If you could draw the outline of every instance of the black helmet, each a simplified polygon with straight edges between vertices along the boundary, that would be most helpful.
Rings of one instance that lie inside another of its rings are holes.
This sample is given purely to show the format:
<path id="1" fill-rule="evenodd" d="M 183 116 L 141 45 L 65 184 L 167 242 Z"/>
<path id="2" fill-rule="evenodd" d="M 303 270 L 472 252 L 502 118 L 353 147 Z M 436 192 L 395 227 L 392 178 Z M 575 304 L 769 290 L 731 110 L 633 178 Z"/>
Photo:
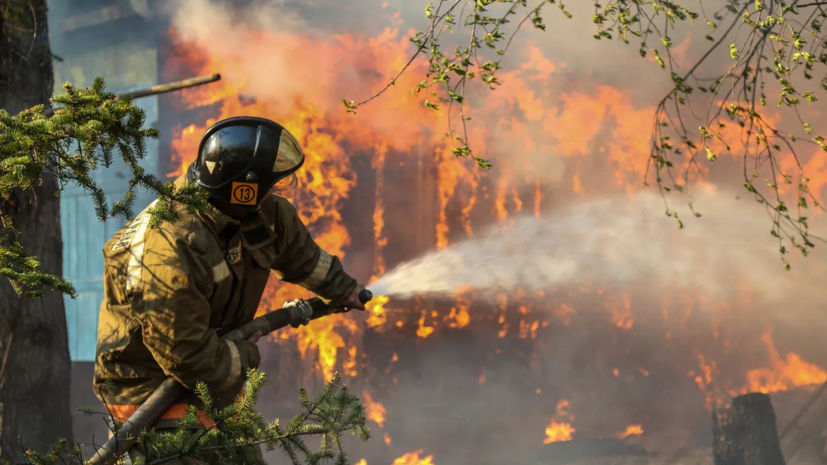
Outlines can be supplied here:
<path id="1" fill-rule="evenodd" d="M 254 210 L 277 183 L 296 182 L 295 173 L 304 163 L 304 154 L 297 140 L 282 126 L 270 120 L 254 117 L 234 117 L 217 122 L 206 131 L 201 141 L 197 158 L 188 168 L 188 179 L 206 189 L 212 198 L 220 200 L 246 210 Z"/>

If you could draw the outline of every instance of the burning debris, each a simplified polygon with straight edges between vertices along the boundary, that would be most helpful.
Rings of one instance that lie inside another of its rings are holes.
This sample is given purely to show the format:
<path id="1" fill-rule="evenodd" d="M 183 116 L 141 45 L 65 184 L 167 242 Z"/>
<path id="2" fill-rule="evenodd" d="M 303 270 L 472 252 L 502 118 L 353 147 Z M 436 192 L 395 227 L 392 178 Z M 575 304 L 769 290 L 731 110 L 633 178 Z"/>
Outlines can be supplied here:
<path id="1" fill-rule="evenodd" d="M 625 431 L 617 433 L 617 437 L 622 440 L 628 437 L 633 436 L 637 436 L 642 435 L 644 431 L 641 425 L 629 425 Z"/>
<path id="2" fill-rule="evenodd" d="M 571 413 L 566 411 L 570 405 L 567 400 L 563 399 L 557 405 L 557 411 L 554 417 L 545 431 L 546 438 L 543 442 L 547 444 L 555 442 L 568 441 L 572 440 L 572 434 L 577 430 L 569 424 L 574 421 L 574 417 Z"/>

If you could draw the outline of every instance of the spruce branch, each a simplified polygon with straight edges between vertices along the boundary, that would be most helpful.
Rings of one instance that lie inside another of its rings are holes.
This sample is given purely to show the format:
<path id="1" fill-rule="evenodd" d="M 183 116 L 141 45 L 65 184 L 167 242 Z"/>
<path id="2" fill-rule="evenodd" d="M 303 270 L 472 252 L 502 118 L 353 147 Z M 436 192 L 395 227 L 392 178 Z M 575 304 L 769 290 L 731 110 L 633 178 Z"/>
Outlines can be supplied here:
<path id="1" fill-rule="evenodd" d="M 78 186 L 92 198 L 97 216 L 102 221 L 115 217 L 128 220 L 134 216 L 133 209 L 137 188 L 157 194 L 159 200 L 150 213 L 153 228 L 166 221 L 178 221 L 182 211 L 193 212 L 203 210 L 207 206 L 206 193 L 194 186 L 179 188 L 148 173 L 139 164 L 146 154 L 146 140 L 159 137 L 155 128 L 144 128 L 146 117 L 144 111 L 135 105 L 129 96 L 122 98 L 105 91 L 104 80 L 97 79 L 89 89 L 78 88 L 68 83 L 63 86 L 63 93 L 51 99 L 57 110 L 50 116 L 45 115 L 45 107 L 41 105 L 26 110 L 14 116 L 0 109 L 0 218 L 0 275 L 9 279 L 18 295 L 40 297 L 45 289 L 52 289 L 75 297 L 76 293 L 71 284 L 60 277 L 40 272 L 40 261 L 26 253 L 19 233 L 12 223 L 13 212 L 29 207 L 16 204 L 14 200 L 22 198 L 34 202 L 34 188 L 40 184 L 44 172 L 56 176 L 62 191 L 69 185 Z M 110 203 L 98 180 L 115 161 L 117 157 L 124 162 L 131 175 L 123 198 Z"/>
<path id="2" fill-rule="evenodd" d="M 278 420 L 268 423 L 255 409 L 258 394 L 266 381 L 265 373 L 251 368 L 247 374 L 247 382 L 243 391 L 230 406 L 218 410 L 206 384 L 198 383 L 195 390 L 200 403 L 199 407 L 214 424 L 210 426 L 203 425 L 195 406 L 189 406 L 184 417 L 173 430 L 160 431 L 151 428 L 140 432 L 135 449 L 145 465 L 162 465 L 189 457 L 208 464 L 252 465 L 261 462 L 255 458 L 251 448 L 264 446 L 268 451 L 279 447 L 294 465 L 305 464 L 313 465 L 325 463 L 330 460 L 337 464 L 349 463 L 342 445 L 342 436 L 347 433 L 356 434 L 363 442 L 370 438 L 364 409 L 359 398 L 343 385 L 340 375 L 336 373 L 315 398 L 309 399 L 303 387 L 299 393 L 299 401 L 305 410 L 293 418 L 285 429 Z M 28 464 L 60 463 L 79 465 L 84 463 L 83 452 L 87 445 L 81 444 L 70 446 L 66 440 L 54 444 L 46 453 L 27 451 Z M 85 407 L 80 410 L 87 415 L 106 415 L 111 431 L 116 434 L 124 419 L 111 419 L 110 415 Z M 320 438 L 319 447 L 315 450 L 306 444 L 305 439 L 312 436 Z M 1 460 L 0 465 L 8 465 Z"/>

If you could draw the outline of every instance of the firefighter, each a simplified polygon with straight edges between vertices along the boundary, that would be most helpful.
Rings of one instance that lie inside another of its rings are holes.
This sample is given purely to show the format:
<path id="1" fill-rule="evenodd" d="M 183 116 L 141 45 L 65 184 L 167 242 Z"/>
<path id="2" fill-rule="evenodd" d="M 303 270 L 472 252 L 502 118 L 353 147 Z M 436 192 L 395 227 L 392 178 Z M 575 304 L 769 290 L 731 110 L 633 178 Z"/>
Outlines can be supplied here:
<path id="1" fill-rule="evenodd" d="M 246 341 L 234 342 L 221 338 L 222 334 L 253 319 L 271 272 L 284 282 L 295 283 L 317 294 L 323 300 L 346 308 L 364 310 L 357 296 L 364 287 L 344 271 L 339 259 L 318 247 L 289 201 L 281 194 L 297 185 L 296 173 L 305 160 L 299 142 L 281 125 L 263 118 L 239 117 L 219 121 L 205 132 L 195 161 L 175 185 L 195 184 L 209 192 L 209 208 L 196 214 L 184 213 L 180 221 L 150 228 L 149 207 L 117 233 L 104 246 L 104 298 L 100 309 L 94 381 L 95 391 L 114 417 L 126 420 L 169 375 L 191 391 L 199 380 L 206 383 L 219 408 L 231 404 L 243 387 L 247 369 L 259 367 L 258 333 Z M 193 392 L 170 408 L 156 425 L 157 429 L 174 428 L 189 404 L 198 405 Z M 199 411 L 202 424 L 209 427 L 212 423 Z"/>

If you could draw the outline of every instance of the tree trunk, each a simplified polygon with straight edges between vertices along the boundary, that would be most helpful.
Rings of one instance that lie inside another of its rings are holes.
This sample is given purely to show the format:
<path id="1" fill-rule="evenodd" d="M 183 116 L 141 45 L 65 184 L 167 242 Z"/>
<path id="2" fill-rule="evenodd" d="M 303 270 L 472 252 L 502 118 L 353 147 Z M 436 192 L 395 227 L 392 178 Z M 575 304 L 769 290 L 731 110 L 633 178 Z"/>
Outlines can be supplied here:
<path id="1" fill-rule="evenodd" d="M 713 453 L 715 465 L 785 465 L 779 442 L 774 411 L 768 394 L 751 393 L 734 398 L 730 408 L 713 410 Z"/>
<path id="2" fill-rule="evenodd" d="M 0 458 L 19 463 L 25 461 L 22 447 L 44 452 L 60 438 L 71 439 L 71 420 L 69 400 L 70 367 L 66 318 L 62 294 L 47 291 L 44 297 L 37 299 L 19 297 L 4 279 L 0 284 L 0 353 L 3 357 L 0 385 Z M 46 0 L 10 0 L 0 6 L 0 106 L 13 114 L 36 104 L 47 104 L 53 90 L 52 59 L 48 42 Z M 40 260 L 42 271 L 58 275 L 62 274 L 62 240 L 57 179 L 44 173 L 42 184 L 31 193 L 15 192 L 2 205 L 4 213 L 9 214 L 22 234 L 22 241 L 25 251 Z M 20 15 L 19 11 L 27 11 L 29 15 Z M 19 13 L 9 12 L 16 7 Z"/>

